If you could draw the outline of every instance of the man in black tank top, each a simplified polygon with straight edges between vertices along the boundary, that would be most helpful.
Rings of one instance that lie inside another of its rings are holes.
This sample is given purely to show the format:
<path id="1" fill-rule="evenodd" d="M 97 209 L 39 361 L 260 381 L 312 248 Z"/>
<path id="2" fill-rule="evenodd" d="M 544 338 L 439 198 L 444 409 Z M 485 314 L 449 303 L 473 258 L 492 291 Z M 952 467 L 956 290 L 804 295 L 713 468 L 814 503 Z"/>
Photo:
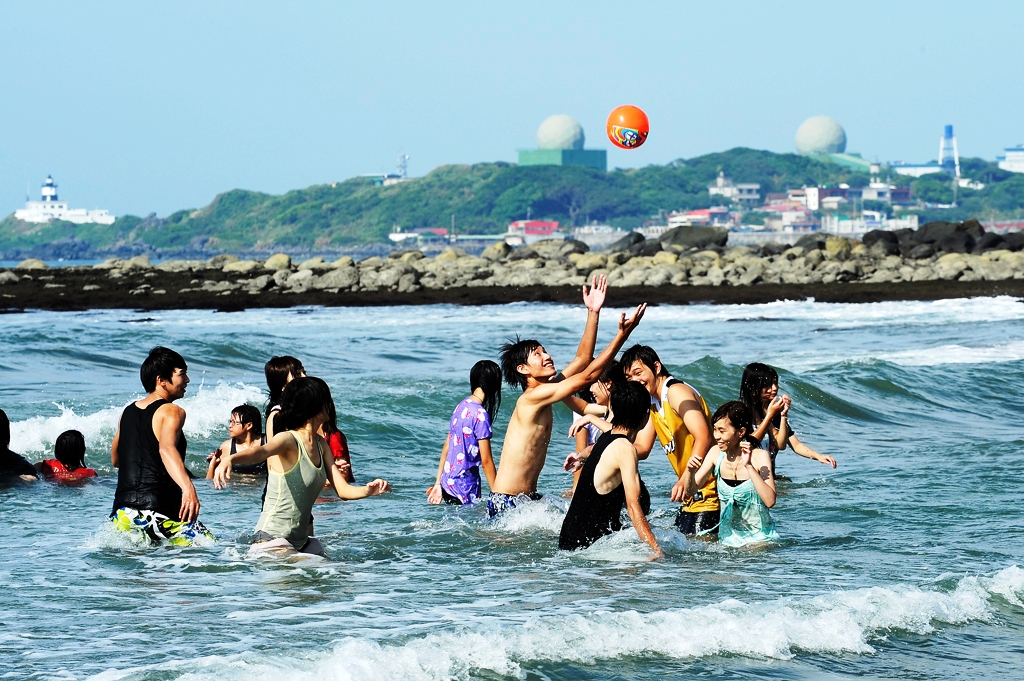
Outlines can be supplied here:
<path id="1" fill-rule="evenodd" d="M 615 385 L 611 392 L 612 430 L 602 435 L 594 446 L 583 467 L 560 533 L 559 549 L 570 550 L 588 547 L 600 538 L 621 529 L 621 511 L 625 508 L 639 537 L 653 548 L 655 558 L 661 558 L 663 554 L 648 524 L 641 499 L 642 484 L 637 465 L 637 453 L 632 443 L 649 418 L 650 400 L 647 391 L 638 384 L 630 382 Z"/>
<path id="2" fill-rule="evenodd" d="M 164 538 L 180 544 L 177 539 L 188 538 L 189 528 L 185 526 L 194 524 L 205 531 L 197 521 L 200 505 L 189 472 L 184 463 L 187 445 L 183 432 L 186 412 L 172 403 L 184 396 L 189 381 L 186 362 L 179 354 L 166 348 L 158 347 L 152 350 L 140 369 L 143 386 L 147 391 L 146 397 L 127 406 L 122 414 L 112 445 L 112 464 L 118 471 L 118 482 L 111 515 L 122 529 L 144 529 L 154 542 Z"/>

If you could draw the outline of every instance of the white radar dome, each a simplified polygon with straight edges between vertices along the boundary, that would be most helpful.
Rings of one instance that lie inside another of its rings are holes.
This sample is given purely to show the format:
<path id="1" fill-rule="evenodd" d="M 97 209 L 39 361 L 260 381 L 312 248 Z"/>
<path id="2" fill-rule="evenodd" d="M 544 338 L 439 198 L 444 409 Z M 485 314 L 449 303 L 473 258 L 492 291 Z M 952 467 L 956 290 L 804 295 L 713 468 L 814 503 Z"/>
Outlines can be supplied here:
<path id="1" fill-rule="evenodd" d="M 558 114 L 547 118 L 538 129 L 537 136 L 538 148 L 544 150 L 552 150 L 583 149 L 585 139 L 583 129 L 577 121 L 568 115 Z"/>
<path id="2" fill-rule="evenodd" d="M 796 133 L 795 141 L 797 152 L 804 154 L 827 153 L 844 153 L 846 146 L 847 138 L 844 130 L 840 124 L 830 117 L 821 115 L 809 118 L 800 125 Z"/>

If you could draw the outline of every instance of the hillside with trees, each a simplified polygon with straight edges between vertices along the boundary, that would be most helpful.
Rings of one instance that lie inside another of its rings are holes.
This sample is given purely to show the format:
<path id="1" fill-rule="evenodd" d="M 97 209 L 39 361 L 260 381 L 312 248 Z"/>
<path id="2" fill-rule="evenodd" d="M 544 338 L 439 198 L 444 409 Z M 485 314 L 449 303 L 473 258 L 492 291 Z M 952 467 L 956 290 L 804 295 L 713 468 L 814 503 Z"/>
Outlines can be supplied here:
<path id="1" fill-rule="evenodd" d="M 384 187 L 365 177 L 272 195 L 237 189 L 220 194 L 204 208 L 181 210 L 166 217 L 120 216 L 113 225 L 29 224 L 9 216 L 0 223 L 0 250 L 10 256 L 57 249 L 67 258 L 98 252 L 209 252 L 255 250 L 333 250 L 361 244 L 385 242 L 392 228 L 449 227 L 453 218 L 459 232 L 497 233 L 505 230 L 510 221 L 527 217 L 556 220 L 568 226 L 596 221 L 630 230 L 661 212 L 708 207 L 712 202 L 706 188 L 721 171 L 738 182 L 760 182 L 762 194 L 803 186 L 847 183 L 852 187 L 865 186 L 871 178 L 839 166 L 798 155 L 739 148 L 659 166 L 603 172 L 581 167 L 521 166 L 504 163 L 440 166 L 423 177 Z M 1011 174 L 980 158 L 963 161 L 964 176 L 986 184 L 982 190 L 956 188 L 958 208 L 920 209 L 924 219 L 1009 219 L 1024 216 L 1024 175 Z M 900 186 L 911 185 L 914 197 L 932 204 L 950 204 L 954 197 L 953 184 L 945 174 L 913 179 L 894 175 L 885 178 Z"/>

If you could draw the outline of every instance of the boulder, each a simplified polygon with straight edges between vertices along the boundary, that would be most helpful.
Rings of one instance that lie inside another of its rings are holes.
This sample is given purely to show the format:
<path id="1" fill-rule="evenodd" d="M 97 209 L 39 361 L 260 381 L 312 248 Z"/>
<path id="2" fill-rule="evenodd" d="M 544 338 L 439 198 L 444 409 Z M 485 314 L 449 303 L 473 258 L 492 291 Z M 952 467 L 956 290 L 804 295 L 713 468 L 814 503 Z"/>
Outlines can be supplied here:
<path id="1" fill-rule="evenodd" d="M 0 285 L 7 284 L 12 284 L 20 282 L 20 277 L 12 272 L 8 271 L 0 272 Z"/>
<path id="2" fill-rule="evenodd" d="M 638 232 L 632 232 L 601 250 L 605 253 L 617 253 L 627 251 L 634 245 L 645 241 L 645 237 Z"/>
<path id="3" fill-rule="evenodd" d="M 48 267 L 44 261 L 34 258 L 30 258 L 24 260 L 17 265 L 15 269 L 22 270 L 30 270 L 47 269 Z"/>
<path id="4" fill-rule="evenodd" d="M 978 240 L 973 250 L 974 253 L 981 253 L 1000 249 L 1004 248 L 1005 240 L 1003 236 L 995 233 L 986 233 Z"/>
<path id="5" fill-rule="evenodd" d="M 938 242 L 953 234 L 957 231 L 957 224 L 944 221 L 932 221 L 920 227 L 913 233 L 912 240 L 918 244 Z"/>
<path id="6" fill-rule="evenodd" d="M 932 257 L 935 253 L 934 247 L 930 244 L 925 243 L 914 246 L 909 250 L 906 257 L 913 260 L 917 260 L 926 259 Z"/>
<path id="7" fill-rule="evenodd" d="M 241 259 L 238 256 L 230 254 L 222 254 L 212 257 L 206 261 L 211 268 L 222 269 L 227 263 L 237 262 Z"/>
<path id="8" fill-rule="evenodd" d="M 359 281 L 359 271 L 354 267 L 344 267 L 342 268 L 335 268 L 316 278 L 312 285 L 315 289 L 349 289 Z"/>
<path id="9" fill-rule="evenodd" d="M 354 259 L 350 256 L 345 255 L 340 257 L 335 261 L 332 264 L 334 268 L 338 268 L 353 267 L 355 263 Z"/>
<path id="10" fill-rule="evenodd" d="M 586 253 L 577 258 L 573 264 L 577 272 L 582 275 L 586 276 L 595 270 L 601 269 L 607 267 L 607 256 L 601 253 Z"/>
<path id="11" fill-rule="evenodd" d="M 326 269 L 326 263 L 322 257 L 314 257 L 304 261 L 297 266 L 297 270 L 309 270 Z"/>
<path id="12" fill-rule="evenodd" d="M 226 273 L 232 272 L 239 273 L 247 273 L 262 267 L 260 262 L 253 260 L 237 260 L 235 261 L 228 261 L 223 266 L 222 271 Z"/>
<path id="13" fill-rule="evenodd" d="M 898 255 L 900 252 L 900 247 L 897 241 L 877 240 L 868 249 L 870 254 L 878 258 L 883 258 L 894 255 Z"/>
<path id="14" fill-rule="evenodd" d="M 827 237 L 821 234 L 816 233 L 812 233 L 804 236 L 797 240 L 794 246 L 803 248 L 805 251 L 816 250 L 825 250 L 826 246 Z"/>
<path id="15" fill-rule="evenodd" d="M 361 270 L 375 270 L 384 264 L 384 260 L 378 256 L 371 256 L 373 257 L 365 258 L 357 263 L 357 267 Z M 442 260 L 444 260 L 439 256 L 444 254 L 444 252 L 437 257 Z M 454 258 L 444 258 L 447 259 L 456 259 Z"/>
<path id="16" fill-rule="evenodd" d="M 916 230 L 908 228 L 904 228 L 891 232 L 897 237 L 897 242 L 901 245 L 908 243 L 915 243 Z"/>
<path id="17" fill-rule="evenodd" d="M 826 239 L 825 250 L 832 258 L 839 260 L 844 260 L 849 256 L 852 249 L 852 244 L 848 239 L 838 236 L 830 236 Z"/>
<path id="18" fill-rule="evenodd" d="M 897 236 L 894 232 L 886 230 L 871 230 L 864 234 L 861 240 L 864 245 L 869 248 L 879 241 L 895 244 L 899 244 L 899 240 Z"/>
<path id="19" fill-rule="evenodd" d="M 965 231 L 955 231 L 936 242 L 935 246 L 936 250 L 942 252 L 969 253 L 975 247 L 975 241 L 973 237 Z"/>
<path id="20" fill-rule="evenodd" d="M 425 257 L 422 251 L 416 250 L 412 251 L 409 251 L 405 253 L 399 258 L 400 262 L 408 264 L 415 262 L 424 258 Z"/>
<path id="21" fill-rule="evenodd" d="M 678 260 L 678 255 L 669 251 L 661 251 L 654 254 L 652 261 L 655 265 L 674 265 Z"/>
<path id="22" fill-rule="evenodd" d="M 447 247 L 439 254 L 433 258 L 437 261 L 450 261 L 455 260 L 466 255 L 465 250 L 450 246 Z"/>
<path id="23" fill-rule="evenodd" d="M 291 288 L 304 288 L 311 285 L 314 275 L 313 271 L 309 269 L 303 269 L 291 274 L 286 280 L 284 285 Z"/>
<path id="24" fill-rule="evenodd" d="M 978 220 L 974 218 L 972 218 L 963 222 L 958 225 L 958 231 L 963 231 L 970 235 L 973 239 L 978 240 L 982 238 L 986 233 L 984 228 Z"/>
<path id="25" fill-rule="evenodd" d="M 122 259 L 114 257 L 116 258 L 109 258 L 101 263 L 93 265 L 93 269 L 107 270 L 118 269 L 122 267 L 124 263 Z M 178 262 L 184 262 L 183 260 Z"/>
<path id="26" fill-rule="evenodd" d="M 291 268 L 291 259 L 289 255 L 283 253 L 279 253 L 273 255 L 265 261 L 264 266 L 265 269 L 274 271 L 287 270 Z"/>
<path id="27" fill-rule="evenodd" d="M 535 259 L 539 259 L 540 255 L 529 246 L 525 246 L 517 249 L 508 256 L 508 260 L 512 262 Z"/>
<path id="28" fill-rule="evenodd" d="M 678 246 L 687 249 L 691 248 L 704 249 L 712 246 L 725 247 L 728 240 L 728 230 L 722 227 L 700 226 L 680 226 L 667 231 L 658 240 L 666 250 L 674 246 Z"/>
<path id="29" fill-rule="evenodd" d="M 513 250 L 511 246 L 504 241 L 498 241 L 487 247 L 481 254 L 481 257 L 491 261 L 498 261 L 507 257 Z"/>
<path id="30" fill-rule="evenodd" d="M 1024 248 L 1024 232 L 1013 232 L 1005 235 L 1004 238 L 1004 248 L 1013 251 L 1019 251 Z"/>
<path id="31" fill-rule="evenodd" d="M 138 255 L 131 258 L 124 263 L 122 267 L 124 269 L 147 269 L 151 267 L 149 256 L 144 254 L 142 255 Z"/>
<path id="32" fill-rule="evenodd" d="M 788 247 L 787 245 L 771 242 L 769 243 L 761 244 L 759 250 L 760 255 L 763 257 L 777 256 L 782 254 Z"/>
<path id="33" fill-rule="evenodd" d="M 660 241 L 652 240 L 644 240 L 646 241 L 635 244 L 628 249 L 629 253 L 634 256 L 640 256 L 645 257 L 652 256 L 657 253 L 663 251 L 663 246 Z"/>
<path id="34" fill-rule="evenodd" d="M 572 239 L 545 239 L 533 243 L 530 247 L 541 257 L 548 260 L 564 258 L 573 253 L 584 253 L 589 251 L 589 247 L 583 242 Z"/>

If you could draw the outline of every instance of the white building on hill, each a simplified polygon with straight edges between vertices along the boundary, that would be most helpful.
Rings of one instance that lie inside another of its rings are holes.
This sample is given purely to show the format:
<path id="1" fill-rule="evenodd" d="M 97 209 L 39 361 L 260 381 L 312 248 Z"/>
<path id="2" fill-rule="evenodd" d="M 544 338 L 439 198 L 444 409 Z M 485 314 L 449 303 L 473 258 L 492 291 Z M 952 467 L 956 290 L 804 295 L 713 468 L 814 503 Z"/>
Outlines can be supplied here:
<path id="1" fill-rule="evenodd" d="M 1005 149 L 1004 156 L 998 157 L 998 167 L 1004 170 L 1017 173 L 1024 173 L 1024 145 L 1018 145 L 1018 146 Z"/>
<path id="2" fill-rule="evenodd" d="M 59 201 L 57 191 L 57 185 L 49 175 L 41 188 L 41 201 L 27 201 L 25 208 L 15 211 L 14 217 L 19 220 L 35 223 L 45 223 L 54 220 L 61 220 L 81 224 L 88 223 L 113 224 L 116 219 L 105 210 L 69 209 L 67 203 Z"/>

